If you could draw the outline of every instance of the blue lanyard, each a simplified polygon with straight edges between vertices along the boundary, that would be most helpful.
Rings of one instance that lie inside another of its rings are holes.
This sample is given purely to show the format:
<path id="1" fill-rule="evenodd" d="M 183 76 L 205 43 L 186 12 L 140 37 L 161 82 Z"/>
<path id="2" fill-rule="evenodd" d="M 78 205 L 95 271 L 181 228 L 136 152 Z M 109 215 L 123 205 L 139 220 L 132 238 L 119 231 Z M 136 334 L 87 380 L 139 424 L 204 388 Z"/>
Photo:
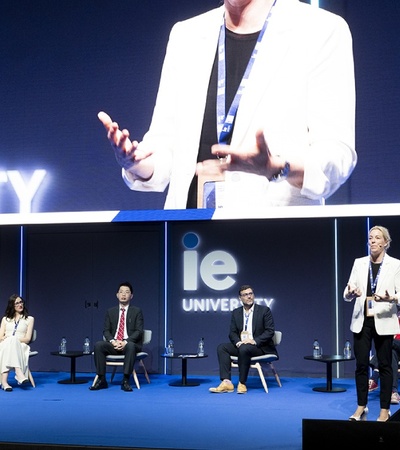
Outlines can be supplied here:
<path id="1" fill-rule="evenodd" d="M 375 291 L 380 273 L 382 267 L 383 261 L 383 259 L 381 263 L 376 277 L 374 281 L 373 278 L 372 265 L 370 260 L 369 267 L 369 272 L 371 291 L 372 295 L 375 294 Z"/>
<path id="2" fill-rule="evenodd" d="M 259 47 L 268 25 L 269 20 L 272 14 L 272 10 L 278 0 L 275 0 L 269 12 L 258 37 L 257 42 L 251 56 L 240 84 L 227 114 L 225 109 L 226 79 L 225 46 L 225 16 L 224 16 L 220 31 L 218 47 L 218 74 L 217 97 L 217 125 L 218 143 L 223 144 L 227 144 L 232 133 L 233 122 L 236 115 L 243 92 L 258 53 Z"/>
<path id="3" fill-rule="evenodd" d="M 251 310 L 248 314 L 244 313 L 245 315 L 245 325 L 244 330 L 247 331 L 247 329 L 249 317 L 251 313 Z"/>
<path id="4" fill-rule="evenodd" d="M 17 323 L 15 320 L 15 322 L 14 329 L 12 335 L 14 336 L 16 332 L 17 328 L 19 324 L 20 318 Z"/>

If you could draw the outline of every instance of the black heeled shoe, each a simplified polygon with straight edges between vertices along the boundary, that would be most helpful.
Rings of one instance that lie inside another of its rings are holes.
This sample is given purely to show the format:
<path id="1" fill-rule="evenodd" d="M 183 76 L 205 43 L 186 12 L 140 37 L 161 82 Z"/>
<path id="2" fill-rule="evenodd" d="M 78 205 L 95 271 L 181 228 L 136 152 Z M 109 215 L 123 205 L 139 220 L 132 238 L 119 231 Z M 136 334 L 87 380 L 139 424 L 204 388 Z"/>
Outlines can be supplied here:
<path id="1" fill-rule="evenodd" d="M 10 386 L 7 387 L 1 386 L 4 391 L 7 392 L 12 392 L 13 390 L 14 389 Z"/>
<path id="2" fill-rule="evenodd" d="M 22 380 L 20 379 L 16 376 L 14 377 L 18 384 L 18 385 L 22 385 L 27 383 L 30 381 L 26 378 L 22 379 Z"/>
<path id="3" fill-rule="evenodd" d="M 349 421 L 363 421 L 367 420 L 368 411 L 368 407 L 366 406 L 360 416 L 357 416 L 353 415 L 349 417 Z"/>

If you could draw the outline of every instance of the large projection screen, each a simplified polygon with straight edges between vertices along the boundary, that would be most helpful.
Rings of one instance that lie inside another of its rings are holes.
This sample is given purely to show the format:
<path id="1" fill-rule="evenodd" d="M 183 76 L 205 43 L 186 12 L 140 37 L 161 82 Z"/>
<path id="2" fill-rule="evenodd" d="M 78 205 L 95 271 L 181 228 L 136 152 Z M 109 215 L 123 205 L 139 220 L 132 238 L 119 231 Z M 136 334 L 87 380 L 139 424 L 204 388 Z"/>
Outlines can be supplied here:
<path id="1" fill-rule="evenodd" d="M 0 111 L 1 150 L 0 167 L 0 224 L 39 222 L 154 220 L 232 218 L 241 217 L 239 212 L 224 216 L 220 211 L 165 211 L 163 207 L 166 193 L 149 193 L 129 190 L 122 179 L 121 172 L 97 116 L 98 111 L 105 110 L 123 126 L 130 128 L 138 139 L 142 138 L 149 126 L 156 97 L 162 64 L 170 30 L 174 23 L 219 6 L 219 0 L 145 0 L 4 0 L 0 20 L 0 52 L 1 56 Z M 400 129 L 397 122 L 400 115 L 400 61 L 398 57 L 400 6 L 396 1 L 384 0 L 378 5 L 361 0 L 341 1 L 320 1 L 320 7 L 343 16 L 348 23 L 353 36 L 357 98 L 356 121 L 356 147 L 358 163 L 348 181 L 320 207 L 292 207 L 260 213 L 260 217 L 305 217 L 345 215 L 399 214 L 399 185 L 398 180 Z"/>

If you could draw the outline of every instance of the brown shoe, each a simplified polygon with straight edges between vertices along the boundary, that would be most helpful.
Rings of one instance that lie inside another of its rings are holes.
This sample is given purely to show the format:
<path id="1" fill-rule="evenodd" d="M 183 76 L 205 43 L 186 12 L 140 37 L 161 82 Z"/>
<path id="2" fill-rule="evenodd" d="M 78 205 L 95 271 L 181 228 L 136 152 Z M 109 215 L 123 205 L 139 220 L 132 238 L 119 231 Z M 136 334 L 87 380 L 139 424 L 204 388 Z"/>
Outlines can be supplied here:
<path id="1" fill-rule="evenodd" d="M 222 381 L 218 387 L 210 388 L 209 389 L 210 392 L 217 393 L 234 392 L 234 387 L 232 383 L 228 382 Z"/>
<path id="2" fill-rule="evenodd" d="M 237 387 L 237 392 L 238 394 L 242 394 L 247 393 L 247 389 L 246 385 L 239 382 L 238 386 Z"/>

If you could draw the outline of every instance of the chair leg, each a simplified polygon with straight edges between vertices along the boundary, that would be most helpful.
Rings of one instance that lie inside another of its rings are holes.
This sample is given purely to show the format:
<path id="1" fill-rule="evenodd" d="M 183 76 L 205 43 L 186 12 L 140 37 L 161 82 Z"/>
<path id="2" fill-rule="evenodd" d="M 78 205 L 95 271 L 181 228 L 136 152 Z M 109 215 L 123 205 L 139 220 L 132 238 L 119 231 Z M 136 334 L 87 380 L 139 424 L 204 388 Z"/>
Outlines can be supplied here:
<path id="1" fill-rule="evenodd" d="M 265 392 L 268 393 L 268 389 L 267 385 L 262 369 L 261 364 L 258 362 L 254 364 L 254 366 L 257 370 L 259 374 L 259 376 L 263 385 Z"/>
<path id="2" fill-rule="evenodd" d="M 274 363 L 269 363 L 270 366 L 272 371 L 279 386 L 280 387 L 282 387 L 282 385 L 278 374 L 273 364 Z"/>
<path id="3" fill-rule="evenodd" d="M 30 381 L 32 386 L 35 388 L 36 386 L 32 375 L 30 370 L 28 368 L 28 377 Z"/>
<path id="4" fill-rule="evenodd" d="M 94 386 L 97 381 L 98 377 L 97 373 L 93 381 L 92 386 Z"/>
<path id="5" fill-rule="evenodd" d="M 143 362 L 143 360 L 140 360 L 139 364 L 142 366 L 144 373 L 146 379 L 149 384 L 150 384 L 150 379 L 148 375 L 148 373 L 145 366 Z"/>
<path id="6" fill-rule="evenodd" d="M 113 370 L 111 376 L 111 383 L 113 380 L 116 372 L 117 366 L 113 366 Z"/>
<path id="7" fill-rule="evenodd" d="M 137 389 L 140 389 L 140 384 L 138 379 L 137 374 L 135 370 L 136 369 L 133 369 L 133 373 L 132 373 Z"/>
<path id="8" fill-rule="evenodd" d="M 142 360 L 141 361 L 140 359 L 139 364 L 143 369 L 144 374 L 147 381 L 150 385 L 150 379 L 148 375 L 148 373 L 144 364 Z M 135 368 L 134 368 L 132 374 L 136 385 L 138 389 L 140 389 L 140 385 L 137 374 Z"/>

